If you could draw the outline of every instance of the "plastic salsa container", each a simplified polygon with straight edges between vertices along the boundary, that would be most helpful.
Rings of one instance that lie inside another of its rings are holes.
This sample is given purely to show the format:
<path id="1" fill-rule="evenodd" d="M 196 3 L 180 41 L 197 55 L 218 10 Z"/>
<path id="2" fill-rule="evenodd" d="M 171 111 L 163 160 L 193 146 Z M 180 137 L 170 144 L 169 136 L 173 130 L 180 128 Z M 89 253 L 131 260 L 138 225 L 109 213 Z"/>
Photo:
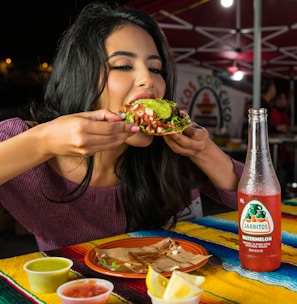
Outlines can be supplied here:
<path id="1" fill-rule="evenodd" d="M 57 289 L 57 293 L 61 300 L 63 304 L 75 304 L 79 303 L 86 304 L 107 304 L 110 294 L 114 287 L 111 282 L 106 280 L 93 278 L 87 279 L 80 279 L 69 282 L 62 285 Z"/>

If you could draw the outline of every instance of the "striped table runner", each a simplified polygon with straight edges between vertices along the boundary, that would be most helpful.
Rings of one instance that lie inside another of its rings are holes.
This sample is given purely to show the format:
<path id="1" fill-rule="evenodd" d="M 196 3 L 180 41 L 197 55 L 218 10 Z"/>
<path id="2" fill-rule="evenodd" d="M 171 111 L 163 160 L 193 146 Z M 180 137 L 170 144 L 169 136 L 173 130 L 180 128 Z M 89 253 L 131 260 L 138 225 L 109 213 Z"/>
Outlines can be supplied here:
<path id="1" fill-rule="evenodd" d="M 84 263 L 84 255 L 95 246 L 105 242 L 124 238 L 137 237 L 167 237 L 178 238 L 194 242 L 202 246 L 212 255 L 207 264 L 193 272 L 206 277 L 203 294 L 199 303 L 240 303 L 244 304 L 273 303 L 297 304 L 297 200 L 292 199 L 284 202 L 282 206 L 282 265 L 277 271 L 266 273 L 258 273 L 245 270 L 240 266 L 238 255 L 238 230 L 237 219 L 238 215 L 236 211 L 201 218 L 190 221 L 179 222 L 174 230 L 158 229 L 141 231 L 66 247 L 58 250 L 47 252 L 39 252 L 0 260 L 0 304 L 13 303 L 51 303 L 56 304 L 60 302 L 56 294 L 36 294 L 31 292 L 22 266 L 27 260 L 47 255 L 51 256 L 55 255 L 69 257 L 75 262 L 69 279 L 80 277 L 95 277 L 106 278 L 114 282 L 115 288 L 110 300 L 110 304 L 122 303 L 141 304 L 151 303 L 148 297 L 144 279 L 129 279 L 105 276 L 90 269 Z"/>

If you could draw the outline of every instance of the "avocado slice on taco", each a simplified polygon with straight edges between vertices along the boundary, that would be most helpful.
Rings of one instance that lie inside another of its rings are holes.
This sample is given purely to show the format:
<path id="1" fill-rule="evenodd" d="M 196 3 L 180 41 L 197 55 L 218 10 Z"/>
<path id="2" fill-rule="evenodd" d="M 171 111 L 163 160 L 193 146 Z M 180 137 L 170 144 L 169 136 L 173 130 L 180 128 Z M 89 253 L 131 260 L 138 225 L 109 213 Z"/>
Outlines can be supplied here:
<path id="1" fill-rule="evenodd" d="M 176 102 L 160 98 L 158 99 L 140 99 L 130 104 L 127 104 L 120 107 L 119 112 L 125 119 L 125 121 L 140 126 L 142 132 L 149 135 L 162 136 L 167 134 L 178 133 L 182 133 L 184 129 L 188 127 L 192 122 L 186 110 L 178 108 Z"/>

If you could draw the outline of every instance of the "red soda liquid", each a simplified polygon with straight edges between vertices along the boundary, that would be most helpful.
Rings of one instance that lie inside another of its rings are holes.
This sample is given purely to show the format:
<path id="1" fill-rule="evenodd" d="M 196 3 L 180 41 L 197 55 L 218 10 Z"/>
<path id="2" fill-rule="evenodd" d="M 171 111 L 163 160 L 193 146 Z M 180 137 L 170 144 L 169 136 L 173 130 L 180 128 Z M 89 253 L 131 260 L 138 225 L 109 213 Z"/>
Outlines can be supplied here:
<path id="1" fill-rule="evenodd" d="M 248 270 L 260 272 L 272 271 L 279 268 L 281 261 L 281 198 L 280 194 L 272 195 L 249 195 L 238 191 L 239 232 L 239 258 L 242 266 Z"/>

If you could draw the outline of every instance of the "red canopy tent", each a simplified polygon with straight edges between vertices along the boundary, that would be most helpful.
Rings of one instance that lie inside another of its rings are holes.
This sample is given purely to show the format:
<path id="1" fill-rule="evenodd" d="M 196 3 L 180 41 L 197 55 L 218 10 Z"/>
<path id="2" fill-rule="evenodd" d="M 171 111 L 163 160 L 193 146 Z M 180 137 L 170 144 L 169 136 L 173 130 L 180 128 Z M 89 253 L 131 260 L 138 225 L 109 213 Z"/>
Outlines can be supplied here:
<path id="1" fill-rule="evenodd" d="M 222 7 L 219 0 L 110 0 L 110 2 L 116 2 L 143 10 L 151 14 L 159 23 L 163 29 L 175 54 L 176 62 L 206 67 L 218 71 L 227 71 L 235 65 L 250 75 L 253 69 L 253 51 L 254 31 L 253 27 L 254 15 L 253 2 L 259 0 L 234 0 L 234 5 L 227 9 Z M 0 56 L 8 56 L 39 59 L 44 60 L 50 60 L 55 50 L 57 41 L 64 31 L 73 20 L 78 11 L 86 4 L 95 0 L 66 0 L 62 2 L 52 1 L 36 5 L 35 1 L 20 1 L 16 0 L 12 2 L 1 2 L 1 16 L 0 21 L 1 43 Z M 262 0 L 262 72 L 286 79 L 297 78 L 297 0 Z M 21 27 L 16 27 L 15 20 L 21 23 Z"/>
<path id="2" fill-rule="evenodd" d="M 253 72 L 254 31 L 254 9 L 252 0 L 234 0 L 233 6 L 229 8 L 223 8 L 218 0 L 158 0 L 154 1 L 140 0 L 129 0 L 124 2 L 130 6 L 143 10 L 153 15 L 163 29 L 173 50 L 177 62 L 206 67 L 220 72 L 232 72 L 237 68 L 249 75 Z M 297 0 L 262 0 L 261 29 L 262 40 L 261 47 L 261 69 L 263 73 L 286 79 L 297 79 Z"/>
<path id="3" fill-rule="evenodd" d="M 234 4 L 229 8 L 222 7 L 219 0 L 173 0 L 169 1 L 163 0 L 148 1 L 144 0 L 127 0 L 125 4 L 148 12 L 155 18 L 162 28 L 173 50 L 176 62 L 178 63 L 204 67 L 213 70 L 216 76 L 227 79 L 237 70 L 241 70 L 249 79 L 248 85 L 254 96 L 254 106 L 258 107 L 259 103 L 260 79 L 261 75 L 269 75 L 286 81 L 291 101 L 291 122 L 295 125 L 295 83 L 297 76 L 297 0 L 260 0 L 234 0 Z M 257 41 L 259 27 L 255 27 L 255 12 L 260 20 L 260 31 L 261 42 Z M 255 58 L 259 66 L 254 66 L 254 49 L 260 51 L 259 58 Z M 251 80 L 253 75 L 254 77 L 252 87 Z"/>

